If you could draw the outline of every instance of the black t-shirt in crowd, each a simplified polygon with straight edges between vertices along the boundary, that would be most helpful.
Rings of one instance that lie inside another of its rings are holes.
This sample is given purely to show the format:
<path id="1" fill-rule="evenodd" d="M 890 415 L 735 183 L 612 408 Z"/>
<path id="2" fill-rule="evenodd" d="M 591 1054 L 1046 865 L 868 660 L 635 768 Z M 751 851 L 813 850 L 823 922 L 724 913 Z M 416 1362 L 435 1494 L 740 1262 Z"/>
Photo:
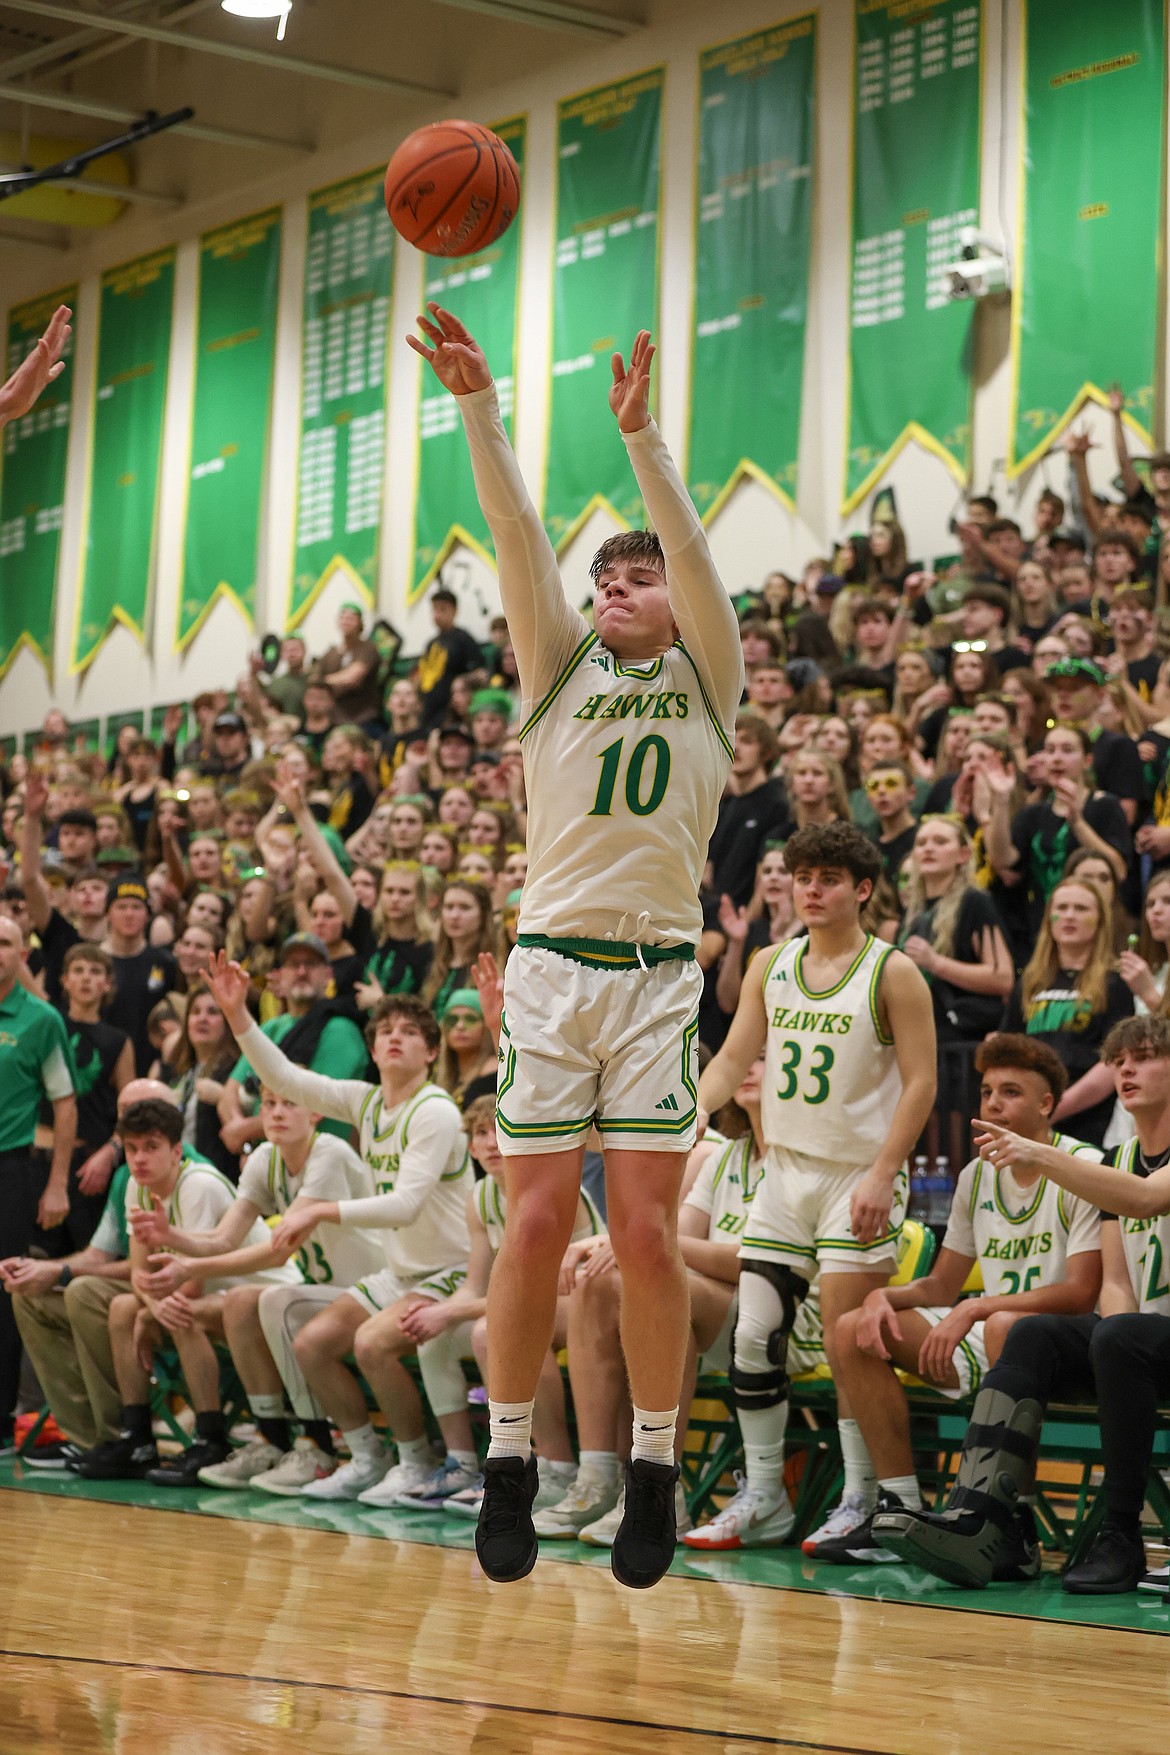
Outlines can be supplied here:
<path id="1" fill-rule="evenodd" d="M 106 1022 L 80 1022 L 66 1017 L 65 1022 L 76 1071 L 75 1090 L 78 1110 L 77 1145 L 91 1153 L 109 1140 L 115 1129 L 117 1114 L 117 1094 L 112 1083 L 114 1069 L 127 1039 L 126 1032 Z"/>
<path id="2" fill-rule="evenodd" d="M 877 839 L 877 845 L 882 858 L 885 874 L 896 888 L 900 869 L 912 850 L 919 825 L 916 821 L 907 828 L 888 840 Z"/>
<path id="3" fill-rule="evenodd" d="M 1024 1033 L 1046 1043 L 1058 1056 L 1068 1072 L 1071 1086 L 1099 1062 L 1101 1045 L 1112 1026 L 1134 1013 L 1133 995 L 1117 973 L 1111 971 L 1107 977 L 1105 1010 L 1093 1013 L 1088 1000 L 1077 993 L 1078 972 L 1062 971 L 1025 1006 L 1019 982 L 1008 1000 L 1002 1026 L 1007 1032 Z M 1112 1091 L 1104 1099 L 1065 1118 L 1061 1125 L 1083 1142 L 1101 1147 L 1116 1102 Z"/>
<path id="4" fill-rule="evenodd" d="M 1158 679 L 1163 661 L 1155 652 L 1145 657 L 1130 661 L 1126 665 L 1126 675 L 1131 685 L 1145 701 L 1151 701 Z"/>
<path id="5" fill-rule="evenodd" d="M 1143 766 L 1134 740 L 1120 733 L 1101 730 L 1093 740 L 1093 764 L 1097 787 L 1117 799 L 1142 800 L 1145 792 Z"/>
<path id="6" fill-rule="evenodd" d="M 435 634 L 418 662 L 417 683 L 421 697 L 423 730 L 428 731 L 442 723 L 447 713 L 452 681 L 457 677 L 483 667 L 482 650 L 469 632 L 457 626 Z"/>
<path id="7" fill-rule="evenodd" d="M 134 1045 L 136 1073 L 140 1077 L 146 1075 L 154 1057 L 154 1051 L 147 1034 L 149 1013 L 166 994 L 176 990 L 179 984 L 179 975 L 176 963 L 168 951 L 147 945 L 143 950 L 133 956 L 114 956 L 115 992 L 105 1010 L 105 1020 L 130 1036 Z"/>
<path id="8" fill-rule="evenodd" d="M 926 976 L 931 991 L 939 1042 L 973 1041 L 996 1029 L 1003 1009 L 1003 1000 L 995 995 L 974 993 L 931 973 Z M 953 950 L 946 954 L 963 964 L 978 965 L 982 960 L 983 934 L 997 929 L 1007 937 L 999 911 L 986 891 L 970 885 L 964 891 L 956 920 Z M 934 902 L 902 927 L 898 940 L 900 945 L 914 935 L 933 941 L 933 928 L 938 902 Z"/>
<path id="9" fill-rule="evenodd" d="M 1080 847 L 1080 843 L 1067 819 L 1057 815 L 1048 801 L 1024 806 L 1012 820 L 1011 840 L 1020 857 L 1020 865 L 1028 895 L 1030 922 L 1034 931 L 1039 931 L 1046 902 L 1063 873 L 1067 858 Z M 1086 823 L 1105 842 L 1120 853 L 1128 866 L 1133 853 L 1132 836 L 1118 799 L 1099 791 L 1087 799 L 1082 812 Z"/>
<path id="10" fill-rule="evenodd" d="M 772 777 L 750 791 L 739 795 L 725 794 L 720 803 L 716 826 L 711 839 L 708 856 L 713 868 L 713 888 L 717 896 L 728 895 L 737 906 L 746 906 L 754 891 L 756 869 L 768 840 L 785 838 L 793 829 L 783 783 L 778 777 Z"/>
<path id="11" fill-rule="evenodd" d="M 429 942 L 386 938 L 370 955 L 367 962 L 366 978 L 375 978 L 385 994 L 419 994 L 433 961 L 433 945 Z"/>

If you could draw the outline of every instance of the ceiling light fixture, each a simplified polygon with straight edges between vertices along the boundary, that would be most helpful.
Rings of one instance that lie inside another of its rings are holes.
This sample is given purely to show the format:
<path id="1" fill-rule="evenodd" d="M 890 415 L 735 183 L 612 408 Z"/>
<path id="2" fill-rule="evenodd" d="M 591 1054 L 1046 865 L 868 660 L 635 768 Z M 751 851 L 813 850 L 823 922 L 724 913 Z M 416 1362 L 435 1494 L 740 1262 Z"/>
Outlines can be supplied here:
<path id="1" fill-rule="evenodd" d="M 292 0 L 221 0 L 222 9 L 229 13 L 242 17 L 255 19 L 278 18 L 277 40 L 282 41 L 285 36 L 287 21 L 292 5 Z"/>

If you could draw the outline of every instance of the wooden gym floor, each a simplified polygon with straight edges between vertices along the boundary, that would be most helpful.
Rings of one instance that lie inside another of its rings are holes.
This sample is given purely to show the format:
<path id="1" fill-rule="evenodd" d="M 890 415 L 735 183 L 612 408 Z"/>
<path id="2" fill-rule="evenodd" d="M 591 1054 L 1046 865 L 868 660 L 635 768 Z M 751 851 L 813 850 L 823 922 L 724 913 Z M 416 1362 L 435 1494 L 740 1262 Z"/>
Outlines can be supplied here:
<path id="1" fill-rule="evenodd" d="M 1163 1755 L 1170 1679 L 1159 1634 L 1170 1631 L 1170 1608 L 1129 1598 L 1074 1605 L 1087 1623 L 1041 1618 L 1075 1608 L 1047 1582 L 1027 1592 L 941 1593 L 916 1603 L 908 1578 L 856 1579 L 810 1584 L 798 1556 L 709 1556 L 644 1595 L 620 1589 L 600 1553 L 593 1564 L 556 1564 L 558 1544 L 520 1586 L 490 1586 L 467 1547 L 369 1537 L 353 1507 L 336 1507 L 333 1530 L 238 1515 L 255 1495 L 217 1495 L 224 1514 L 195 1516 L 142 1503 L 141 1488 L 118 1484 L 105 1504 L 5 1464 L 0 1484 L 0 1755 L 265 1755 L 302 1749 L 337 1755 L 525 1755 L 810 1751 L 847 1755 L 1001 1755 L 1047 1749 Z M 727 1579 L 765 1574 L 770 1590 Z M 568 1544 L 565 1560 L 588 1552 Z"/>

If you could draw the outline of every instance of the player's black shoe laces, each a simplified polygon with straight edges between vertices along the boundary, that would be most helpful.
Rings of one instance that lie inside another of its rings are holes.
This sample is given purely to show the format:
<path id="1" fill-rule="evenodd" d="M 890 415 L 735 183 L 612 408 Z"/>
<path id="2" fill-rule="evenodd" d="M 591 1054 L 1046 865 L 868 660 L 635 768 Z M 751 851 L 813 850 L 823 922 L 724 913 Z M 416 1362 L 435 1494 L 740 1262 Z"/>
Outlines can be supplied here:
<path id="1" fill-rule="evenodd" d="M 493 1471 L 489 1484 L 485 1478 L 485 1496 L 480 1527 L 486 1537 L 506 1536 L 517 1531 L 521 1523 L 530 1520 L 529 1498 L 523 1474 L 512 1475 Z"/>

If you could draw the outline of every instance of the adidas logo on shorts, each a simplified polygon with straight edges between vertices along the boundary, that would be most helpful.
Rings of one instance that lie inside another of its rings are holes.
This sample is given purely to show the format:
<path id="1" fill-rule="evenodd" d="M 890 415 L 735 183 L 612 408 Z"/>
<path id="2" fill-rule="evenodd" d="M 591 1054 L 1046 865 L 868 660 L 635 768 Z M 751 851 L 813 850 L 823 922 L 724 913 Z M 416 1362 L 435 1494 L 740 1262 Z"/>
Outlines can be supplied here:
<path id="1" fill-rule="evenodd" d="M 655 1104 L 655 1110 L 677 1112 L 679 1107 L 676 1099 L 672 1093 Z"/>

